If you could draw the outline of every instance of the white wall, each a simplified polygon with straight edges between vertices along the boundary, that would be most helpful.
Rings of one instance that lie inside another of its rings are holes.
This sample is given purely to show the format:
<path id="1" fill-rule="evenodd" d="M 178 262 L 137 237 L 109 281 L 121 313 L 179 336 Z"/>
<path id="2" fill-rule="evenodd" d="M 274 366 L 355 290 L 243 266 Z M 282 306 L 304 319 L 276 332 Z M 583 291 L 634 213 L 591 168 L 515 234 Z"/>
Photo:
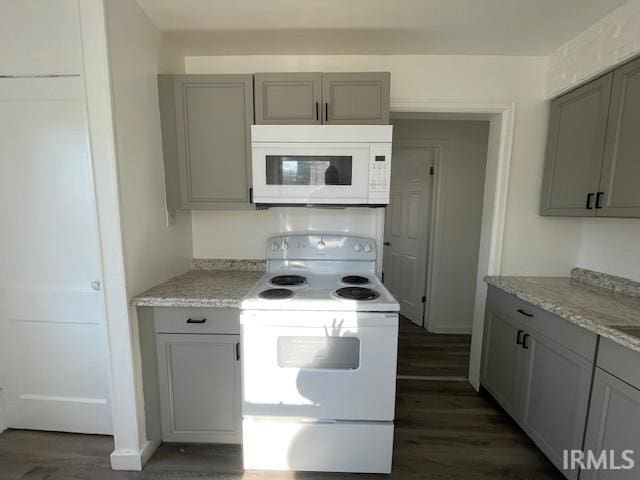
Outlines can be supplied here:
<path id="1" fill-rule="evenodd" d="M 160 52 L 162 42 L 158 32 L 135 2 L 127 2 L 120 0 L 108 0 L 106 5 L 112 88 L 124 246 L 129 294 L 134 295 L 188 269 L 192 255 L 191 232 L 191 219 L 188 212 L 178 212 L 176 225 L 167 227 L 166 218 L 165 189 L 158 99 L 157 78 L 161 63 Z"/>
<path id="2" fill-rule="evenodd" d="M 640 219 L 612 219 L 598 218 L 584 221 L 577 265 L 584 268 L 628 278 L 640 282 Z"/>
<path id="3" fill-rule="evenodd" d="M 549 58 L 546 92 L 548 97 L 552 97 L 572 88 L 624 61 L 640 53 L 640 0 L 627 0 L 626 2 L 596 23 L 554 51 Z"/>
<path id="4" fill-rule="evenodd" d="M 269 236 L 282 232 L 301 232 L 311 230 L 330 232 L 342 232 L 376 238 L 383 225 L 382 209 L 359 208 L 333 209 L 288 207 L 256 211 L 193 211 L 193 230 L 194 258 L 240 258 L 261 259 L 265 258 L 266 240 Z"/>
<path id="5" fill-rule="evenodd" d="M 168 69 L 181 72 L 181 64 L 174 55 L 159 55 L 163 44 L 158 32 L 135 2 L 126 0 L 108 0 L 104 3 L 110 75 L 110 105 L 112 113 L 119 200 L 120 227 L 122 234 L 126 294 L 128 298 L 189 268 L 192 252 L 191 217 L 188 212 L 178 214 L 175 226 L 167 226 L 164 179 L 156 73 Z M 145 428 L 140 351 L 138 347 L 138 324 L 136 308 L 128 307 L 127 318 L 109 316 L 114 394 L 114 424 L 116 449 L 111 456 L 113 469 L 140 470 L 159 442 L 159 438 L 148 439 Z M 100 4 L 83 0 L 88 5 L 92 6 L 94 30 L 101 14 Z M 97 101 L 109 94 L 107 89 L 88 94 Z M 110 113 L 107 108 L 96 113 L 101 119 Z M 99 48 L 93 51 L 96 58 L 104 54 Z M 92 142 L 108 132 L 92 135 Z"/>
<path id="6" fill-rule="evenodd" d="M 246 56 L 186 57 L 185 64 L 187 73 L 248 73 L 266 71 L 391 71 L 391 99 L 459 100 L 485 102 L 517 102 L 517 110 L 502 269 L 504 274 L 539 274 L 544 275 L 565 274 L 576 264 L 581 223 L 565 219 L 542 217 L 538 215 L 546 133 L 547 107 L 544 101 L 544 90 L 547 59 L 542 57 L 444 56 L 416 55 L 399 55 L 286 56 Z M 269 220 L 256 227 L 253 220 L 262 218 L 263 212 L 248 213 L 198 213 L 193 215 L 194 249 L 198 256 L 208 251 L 220 256 L 255 256 L 257 251 L 256 242 L 249 240 L 251 247 L 224 244 L 223 236 L 230 234 L 228 226 L 233 224 L 236 238 L 264 237 L 272 224 Z M 221 245 L 204 251 L 202 245 L 217 243 Z"/>

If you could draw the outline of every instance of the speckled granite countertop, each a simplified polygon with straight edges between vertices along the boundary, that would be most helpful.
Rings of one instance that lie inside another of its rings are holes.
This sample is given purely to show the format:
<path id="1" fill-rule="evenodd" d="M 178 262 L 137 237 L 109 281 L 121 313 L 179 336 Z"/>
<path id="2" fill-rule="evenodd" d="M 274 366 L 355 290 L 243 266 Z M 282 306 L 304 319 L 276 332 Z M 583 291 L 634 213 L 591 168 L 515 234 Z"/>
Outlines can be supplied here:
<path id="1" fill-rule="evenodd" d="M 207 307 L 238 308 L 241 299 L 251 288 L 264 273 L 265 261 L 245 260 L 219 260 L 195 259 L 192 263 L 192 270 L 171 279 L 136 296 L 130 301 L 133 306 L 195 307 Z"/>
<path id="2" fill-rule="evenodd" d="M 577 268 L 573 270 L 570 277 L 512 277 L 506 276 L 486 277 L 486 282 L 491 285 L 595 333 L 640 352 L 640 336 L 615 328 L 622 327 L 626 330 L 640 329 L 640 284 L 625 279 Z"/>

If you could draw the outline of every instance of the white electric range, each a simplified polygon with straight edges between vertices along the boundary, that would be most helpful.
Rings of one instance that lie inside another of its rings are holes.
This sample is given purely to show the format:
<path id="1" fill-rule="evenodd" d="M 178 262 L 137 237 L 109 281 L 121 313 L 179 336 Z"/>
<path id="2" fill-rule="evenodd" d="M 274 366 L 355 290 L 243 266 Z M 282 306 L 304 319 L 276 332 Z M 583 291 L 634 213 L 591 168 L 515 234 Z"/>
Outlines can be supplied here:
<path id="1" fill-rule="evenodd" d="M 270 238 L 267 247 L 267 271 L 241 302 L 242 381 L 243 385 L 243 456 L 245 469 L 390 473 L 392 456 L 399 305 L 375 275 L 376 257 L 375 241 L 367 238 L 329 234 L 296 234 Z"/>

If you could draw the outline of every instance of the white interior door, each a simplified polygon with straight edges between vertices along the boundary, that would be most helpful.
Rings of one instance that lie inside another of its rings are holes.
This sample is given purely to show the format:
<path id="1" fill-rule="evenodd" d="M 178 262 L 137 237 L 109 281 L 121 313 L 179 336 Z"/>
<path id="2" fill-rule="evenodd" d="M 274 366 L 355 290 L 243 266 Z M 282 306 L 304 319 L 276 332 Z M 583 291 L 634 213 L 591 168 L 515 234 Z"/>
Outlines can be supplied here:
<path id="1" fill-rule="evenodd" d="M 429 170 L 433 166 L 434 154 L 433 149 L 426 147 L 398 147 L 394 146 L 390 190 L 390 205 L 386 208 L 385 223 L 385 241 L 383 263 L 384 283 L 400 304 L 400 313 L 418 325 L 423 325 L 424 317 L 424 305 L 423 298 L 426 288 L 427 259 L 430 219 L 432 182 Z"/>
<path id="2" fill-rule="evenodd" d="M 103 300 L 99 282 L 101 278 L 97 220 L 81 81 L 79 77 L 0 79 L 0 209 L 2 221 L 0 240 L 0 356 L 0 386 L 4 402 L 6 427 L 108 434 L 112 429 L 109 395 L 108 361 Z"/>

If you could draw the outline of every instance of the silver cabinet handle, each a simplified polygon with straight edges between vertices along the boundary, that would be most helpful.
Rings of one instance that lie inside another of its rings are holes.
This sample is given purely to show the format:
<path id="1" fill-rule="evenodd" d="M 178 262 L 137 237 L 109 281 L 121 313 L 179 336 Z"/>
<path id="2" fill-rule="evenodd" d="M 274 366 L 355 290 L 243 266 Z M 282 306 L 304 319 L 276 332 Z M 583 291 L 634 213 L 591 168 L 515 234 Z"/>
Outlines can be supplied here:
<path id="1" fill-rule="evenodd" d="M 96 280 L 97 281 L 92 281 L 90 284 L 91 289 L 95 291 L 100 291 L 101 289 L 101 282 Z"/>

